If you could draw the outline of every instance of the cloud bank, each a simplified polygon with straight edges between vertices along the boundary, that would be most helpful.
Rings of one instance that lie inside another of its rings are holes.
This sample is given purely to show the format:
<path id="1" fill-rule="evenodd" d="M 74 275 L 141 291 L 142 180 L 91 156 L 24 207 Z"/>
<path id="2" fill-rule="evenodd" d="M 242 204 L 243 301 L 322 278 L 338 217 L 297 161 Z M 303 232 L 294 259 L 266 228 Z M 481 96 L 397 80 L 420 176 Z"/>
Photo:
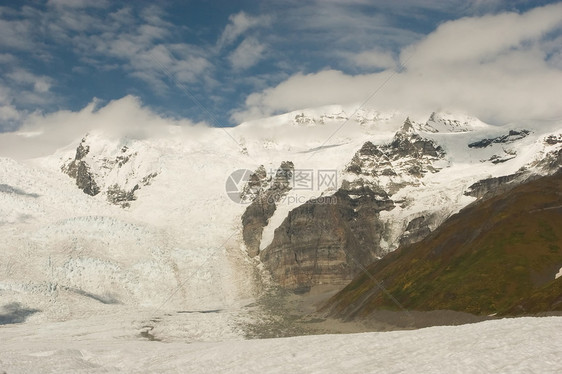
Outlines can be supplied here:
<path id="1" fill-rule="evenodd" d="M 169 118 L 196 118 L 221 126 L 289 111 L 332 104 L 360 104 L 371 98 L 365 105 L 380 110 L 398 110 L 424 116 L 435 110 L 464 112 L 495 124 L 521 120 L 562 118 L 558 97 L 562 96 L 562 2 L 537 7 L 552 0 L 437 1 L 329 0 L 279 2 L 268 0 L 249 6 L 212 7 L 211 3 L 171 1 L 162 6 L 147 3 L 73 0 L 50 0 L 42 3 L 25 2 L 0 7 L 0 148 L 0 155 L 12 154 L 27 157 L 46 154 L 71 142 L 97 127 L 119 135 L 141 138 L 169 133 L 170 128 L 192 126 L 192 122 Z M 216 18 L 201 17 L 212 11 Z"/>
<path id="2" fill-rule="evenodd" d="M 160 116 L 142 105 L 139 99 L 133 96 L 127 96 L 121 99 L 110 102 L 103 107 L 96 99 L 81 110 L 76 112 L 64 110 L 45 115 L 37 113 L 30 115 L 26 120 L 24 125 L 17 132 L 0 133 L 0 156 L 21 159 L 26 159 L 49 155 L 58 149 L 75 142 L 89 132 L 102 132 L 106 137 L 118 139 L 123 138 L 142 139 L 180 135 L 185 128 L 196 129 L 208 128 L 203 124 L 195 124 L 188 120 L 177 120 Z"/>
<path id="3" fill-rule="evenodd" d="M 491 123 L 502 123 L 526 119 L 546 119 L 562 117 L 562 108 L 559 104 L 559 99 L 562 95 L 562 72 L 561 65 L 562 37 L 558 36 L 562 27 L 562 3 L 534 9 L 522 14 L 509 12 L 479 17 L 467 17 L 445 23 L 420 41 L 403 49 L 400 54 L 400 67 L 392 67 L 392 57 L 383 51 L 362 52 L 350 57 L 358 65 L 371 65 L 388 68 L 376 73 L 351 75 L 338 70 L 330 69 L 308 74 L 297 73 L 277 85 L 248 95 L 243 108 L 233 113 L 232 119 L 239 122 L 302 108 L 333 104 L 360 103 L 376 92 L 366 106 L 387 110 L 397 109 L 415 112 L 425 112 L 444 109 L 467 112 Z"/>

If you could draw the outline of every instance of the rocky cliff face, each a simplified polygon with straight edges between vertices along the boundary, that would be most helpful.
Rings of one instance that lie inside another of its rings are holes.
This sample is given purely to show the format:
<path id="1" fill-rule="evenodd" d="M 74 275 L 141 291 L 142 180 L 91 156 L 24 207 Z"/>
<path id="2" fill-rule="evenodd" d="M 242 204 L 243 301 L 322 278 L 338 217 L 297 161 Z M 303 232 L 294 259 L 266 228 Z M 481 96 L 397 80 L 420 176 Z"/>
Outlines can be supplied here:
<path id="1" fill-rule="evenodd" d="M 384 221 L 380 219 L 380 212 L 395 209 L 395 203 L 390 196 L 406 186 L 418 185 L 425 174 L 439 172 L 445 153 L 440 146 L 416 133 L 410 121 L 406 121 L 389 144 L 377 145 L 367 141 L 355 155 L 346 169 L 345 179 L 336 194 L 312 200 L 294 209 L 276 230 L 272 243 L 261 254 L 261 259 L 279 284 L 289 289 L 306 290 L 317 284 L 345 284 L 363 267 L 386 253 L 382 245 L 387 231 Z M 429 214 L 408 224 L 406 242 L 419 241 L 429 233 L 433 217 Z"/>
<path id="2" fill-rule="evenodd" d="M 357 189 L 349 190 L 341 189 L 332 196 L 312 200 L 290 212 L 288 216 L 276 231 L 273 241 L 261 254 L 261 259 L 281 286 L 286 288 L 305 291 L 317 284 L 343 284 L 354 276 L 364 264 L 370 264 L 380 253 L 379 243 L 384 231 L 383 225 L 379 219 L 379 211 L 393 209 L 394 204 L 383 191 L 373 191 L 366 185 L 362 190 Z"/>
<path id="3" fill-rule="evenodd" d="M 559 171 L 562 167 L 562 148 L 558 148 L 550 151 L 546 154 L 544 158 L 540 160 L 534 165 L 548 174 L 555 173 Z M 562 140 L 559 142 L 562 143 Z"/>
<path id="4" fill-rule="evenodd" d="M 250 257 L 254 257 L 259 254 L 260 244 L 262 238 L 263 228 L 265 227 L 277 208 L 276 204 L 284 197 L 291 188 L 291 180 L 294 170 L 293 162 L 287 161 L 282 163 L 274 175 L 268 178 L 265 168 L 261 166 L 250 176 L 249 180 L 242 193 L 242 199 L 252 199 L 251 203 L 242 215 L 243 239 Z"/>

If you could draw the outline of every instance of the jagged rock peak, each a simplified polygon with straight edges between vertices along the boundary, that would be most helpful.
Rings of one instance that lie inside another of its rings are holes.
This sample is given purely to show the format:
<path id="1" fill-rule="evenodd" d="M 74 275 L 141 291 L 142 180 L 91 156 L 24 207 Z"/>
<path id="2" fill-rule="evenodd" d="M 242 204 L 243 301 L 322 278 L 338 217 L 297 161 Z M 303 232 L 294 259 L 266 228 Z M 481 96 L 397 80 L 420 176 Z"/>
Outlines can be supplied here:
<path id="1" fill-rule="evenodd" d="M 445 152 L 441 147 L 432 140 L 423 137 L 416 133 L 411 122 L 408 118 L 402 127 L 395 135 L 393 140 L 390 145 L 391 150 L 394 155 L 393 159 L 402 158 L 408 156 L 416 158 L 420 158 L 424 156 L 427 156 L 440 158 L 444 156 Z"/>
<path id="2" fill-rule="evenodd" d="M 267 172 L 263 164 L 258 166 L 258 167 L 250 176 L 240 195 L 241 201 L 247 202 L 251 202 L 254 198 L 266 188 L 268 184 L 271 180 L 271 178 L 268 178 Z"/>
<path id="3" fill-rule="evenodd" d="M 363 144 L 363 145 L 359 151 L 359 154 L 363 156 L 382 156 L 383 154 L 379 148 L 379 147 L 375 145 L 372 142 L 368 141 Z"/>
<path id="4" fill-rule="evenodd" d="M 90 149 L 89 145 L 86 144 L 86 137 L 84 137 L 79 145 L 76 150 L 75 160 L 81 160 L 89 153 Z"/>
<path id="5" fill-rule="evenodd" d="M 413 134 L 416 132 L 412 123 L 409 117 L 407 117 L 401 128 L 400 128 L 396 134 L 398 137 L 398 134 Z"/>
<path id="6" fill-rule="evenodd" d="M 425 123 L 416 124 L 416 127 L 421 131 L 432 133 L 456 133 L 469 132 L 488 126 L 478 119 L 467 115 L 438 112 L 433 111 Z"/>
<path id="7" fill-rule="evenodd" d="M 77 147 L 74 159 L 61 167 L 61 171 L 76 180 L 77 187 L 85 193 L 91 196 L 95 196 L 101 191 L 95 179 L 94 174 L 92 173 L 88 164 L 83 159 L 89 154 L 90 148 L 86 143 L 86 136 Z"/>

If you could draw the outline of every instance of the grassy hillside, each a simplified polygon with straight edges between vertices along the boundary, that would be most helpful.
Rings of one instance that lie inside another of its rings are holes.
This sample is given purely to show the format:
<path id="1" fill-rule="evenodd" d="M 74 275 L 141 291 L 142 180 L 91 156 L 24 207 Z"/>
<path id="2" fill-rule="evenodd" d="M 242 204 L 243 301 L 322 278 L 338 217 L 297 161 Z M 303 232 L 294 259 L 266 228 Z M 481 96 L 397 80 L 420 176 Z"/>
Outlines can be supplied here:
<path id="1" fill-rule="evenodd" d="M 370 277 L 363 273 L 358 276 L 344 289 L 330 300 L 324 308 L 333 315 L 346 318 L 366 317 L 373 311 L 379 309 L 399 309 L 396 302 L 376 284 L 381 283 L 391 296 L 405 309 L 422 310 L 448 309 L 476 314 L 523 314 L 562 309 L 562 278 L 555 280 L 555 275 L 562 266 L 562 173 L 554 176 L 542 178 L 522 185 L 504 194 L 473 204 L 448 220 L 431 235 L 419 243 L 399 249 L 369 267 Z"/>

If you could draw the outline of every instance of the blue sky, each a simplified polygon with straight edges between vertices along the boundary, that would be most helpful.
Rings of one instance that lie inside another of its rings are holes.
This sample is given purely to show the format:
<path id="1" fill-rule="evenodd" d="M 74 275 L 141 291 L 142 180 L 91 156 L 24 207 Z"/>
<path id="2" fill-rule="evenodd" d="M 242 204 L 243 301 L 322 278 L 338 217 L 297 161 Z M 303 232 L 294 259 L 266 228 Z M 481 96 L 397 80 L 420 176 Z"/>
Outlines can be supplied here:
<path id="1" fill-rule="evenodd" d="M 96 0 L 5 1 L 0 2 L 0 133 L 23 128 L 30 117 L 63 111 L 79 111 L 95 100 L 98 107 L 130 95 L 137 97 L 142 105 L 161 116 L 207 123 L 214 126 L 231 126 L 243 121 L 310 106 L 363 101 L 391 75 L 391 79 L 368 104 L 382 109 L 431 110 L 463 110 L 493 122 L 507 122 L 524 112 L 533 117 L 562 115 L 539 90 L 547 83 L 549 96 L 557 95 L 562 69 L 561 47 L 562 9 L 557 1 L 442 0 L 414 1 L 359 0 L 167 1 L 160 2 Z M 490 97 L 497 97 L 498 103 L 490 103 Z M 508 109 L 519 106 L 520 112 Z M 536 99 L 529 102 L 525 95 Z"/>

